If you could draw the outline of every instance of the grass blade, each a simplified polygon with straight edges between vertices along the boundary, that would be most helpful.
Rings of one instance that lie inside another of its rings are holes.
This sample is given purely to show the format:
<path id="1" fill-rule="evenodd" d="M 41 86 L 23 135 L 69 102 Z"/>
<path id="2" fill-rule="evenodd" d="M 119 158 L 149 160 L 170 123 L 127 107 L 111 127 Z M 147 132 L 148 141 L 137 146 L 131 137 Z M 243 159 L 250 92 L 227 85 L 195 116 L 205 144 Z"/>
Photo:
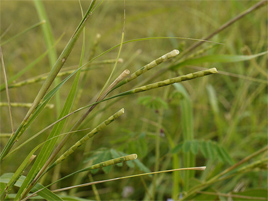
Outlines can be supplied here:
<path id="1" fill-rule="evenodd" d="M 194 65 L 204 63 L 221 63 L 238 62 L 250 60 L 260 56 L 262 56 L 268 53 L 268 51 L 253 55 L 210 55 L 192 59 L 186 60 L 182 62 L 170 67 L 171 70 L 175 70 L 180 67 L 182 66 L 189 65 Z"/>
<path id="2" fill-rule="evenodd" d="M 3 159 L 7 154 L 14 144 L 22 134 L 24 132 L 29 119 L 34 112 L 45 95 L 48 89 L 52 83 L 58 73 L 68 57 L 71 51 L 79 36 L 82 31 L 86 21 L 90 15 L 92 9 L 96 1 L 97 0 L 92 0 L 91 4 L 84 17 L 78 26 L 72 37 L 69 42 L 64 49 L 51 71 L 48 77 L 44 83 L 34 101 L 32 106 L 29 110 L 21 124 L 17 130 L 12 137 L 11 137 L 1 153 L 0 158 L 0 160 L 4 160 Z"/>

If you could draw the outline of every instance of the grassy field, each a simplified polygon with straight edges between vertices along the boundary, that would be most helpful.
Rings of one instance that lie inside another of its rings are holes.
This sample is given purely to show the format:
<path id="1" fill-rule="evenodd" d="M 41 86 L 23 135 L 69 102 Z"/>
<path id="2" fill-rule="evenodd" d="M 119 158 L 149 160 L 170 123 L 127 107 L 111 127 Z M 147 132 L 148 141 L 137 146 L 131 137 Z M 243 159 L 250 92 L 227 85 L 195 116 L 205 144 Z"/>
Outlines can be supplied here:
<path id="1" fill-rule="evenodd" d="M 39 1 L 0 1 L 1 70 L 0 79 L 1 106 L 0 143 L 1 151 L 0 200 L 25 200 L 32 195 L 29 199 L 46 200 L 219 200 L 267 200 L 267 107 L 268 103 L 267 86 L 267 1 L 127 1 Z M 191 171 L 179 168 L 197 167 Z M 118 177 L 120 181 L 108 181 Z M 33 193 L 41 189 L 37 194 Z"/>

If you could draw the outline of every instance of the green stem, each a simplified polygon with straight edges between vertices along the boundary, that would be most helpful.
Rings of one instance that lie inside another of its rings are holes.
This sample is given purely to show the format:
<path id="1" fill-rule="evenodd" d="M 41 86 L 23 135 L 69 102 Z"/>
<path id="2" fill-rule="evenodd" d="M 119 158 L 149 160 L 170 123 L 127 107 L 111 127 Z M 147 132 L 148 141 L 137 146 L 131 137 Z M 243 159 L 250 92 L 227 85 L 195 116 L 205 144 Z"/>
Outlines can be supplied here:
<path id="1" fill-rule="evenodd" d="M 48 77 L 45 81 L 37 95 L 32 105 L 19 127 L 9 140 L 1 153 L 0 158 L 0 160 L 3 160 L 14 144 L 23 133 L 26 129 L 28 126 L 28 122 L 31 116 L 34 112 L 39 104 L 42 100 L 46 93 L 48 89 L 51 85 L 53 81 L 62 67 L 69 55 L 85 25 L 85 23 L 89 17 L 96 1 L 97 0 L 92 0 L 91 4 L 84 17 L 75 31 L 73 35 L 61 54 L 58 59 L 51 71 Z"/>

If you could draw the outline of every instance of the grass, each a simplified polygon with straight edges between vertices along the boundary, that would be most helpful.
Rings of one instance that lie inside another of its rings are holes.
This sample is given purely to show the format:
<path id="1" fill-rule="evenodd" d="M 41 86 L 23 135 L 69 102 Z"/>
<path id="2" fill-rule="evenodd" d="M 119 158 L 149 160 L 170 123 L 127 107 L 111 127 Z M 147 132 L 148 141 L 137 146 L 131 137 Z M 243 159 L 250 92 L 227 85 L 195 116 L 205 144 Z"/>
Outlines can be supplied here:
<path id="1" fill-rule="evenodd" d="M 220 2 L 202 1 L 130 2 L 94 1 L 90 3 L 85 1 L 70 1 L 63 3 L 58 1 L 12 2 L 1 1 L 1 82 L 1 159 L 0 194 L 2 200 L 25 200 L 29 198 L 52 200 L 153 200 L 227 200 L 230 196 L 234 200 L 267 200 L 267 113 L 267 69 L 266 65 L 267 47 L 264 13 L 268 4 L 264 1 L 254 2 L 236 1 Z M 230 11 L 227 16 L 225 10 Z"/>

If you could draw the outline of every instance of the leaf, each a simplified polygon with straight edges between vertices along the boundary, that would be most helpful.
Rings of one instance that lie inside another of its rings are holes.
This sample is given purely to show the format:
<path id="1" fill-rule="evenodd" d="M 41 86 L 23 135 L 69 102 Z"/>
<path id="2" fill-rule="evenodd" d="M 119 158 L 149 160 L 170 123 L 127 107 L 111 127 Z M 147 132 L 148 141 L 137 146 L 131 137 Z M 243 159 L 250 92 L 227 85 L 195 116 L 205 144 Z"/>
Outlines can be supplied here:
<path id="1" fill-rule="evenodd" d="M 234 193 L 231 194 L 236 195 L 245 196 L 254 197 L 263 198 L 264 200 L 268 200 L 268 189 L 266 188 L 257 188 L 255 189 L 249 189 L 242 192 Z M 244 201 L 242 200 L 249 201 L 254 201 L 258 200 L 253 198 L 249 199 L 251 198 L 236 197 L 232 197 L 232 200 L 237 201 L 241 201 L 239 200 Z"/>
<path id="2" fill-rule="evenodd" d="M 38 191 L 38 195 L 39 195 L 45 199 L 49 201 L 53 201 L 57 200 L 58 201 L 62 201 L 62 199 L 52 192 L 46 188 L 39 192 Z M 0 183 L 4 183 L 7 184 L 13 176 L 13 173 L 4 173 L 0 178 Z M 26 177 L 25 176 L 21 176 L 15 184 L 15 186 L 20 187 L 21 187 L 22 184 Z M 33 188 L 32 190 L 33 192 L 38 190 L 44 187 L 44 186 L 40 184 L 36 184 Z"/>
<path id="3" fill-rule="evenodd" d="M 191 151 L 195 156 L 198 152 L 199 148 L 199 142 L 197 140 L 193 140 L 192 142 L 191 140 Z"/>
<path id="4" fill-rule="evenodd" d="M 234 164 L 233 160 L 227 152 L 222 146 L 217 146 L 217 150 L 218 154 L 222 161 L 231 165 Z"/>
<path id="5" fill-rule="evenodd" d="M 11 189 L 12 189 L 16 182 L 20 177 L 23 173 L 26 168 L 27 168 L 30 163 L 34 158 L 32 158 L 33 154 L 38 150 L 36 149 L 39 149 L 42 144 L 40 144 L 34 148 L 28 155 L 24 160 L 16 171 L 13 175 L 9 182 L 8 183 L 5 190 L 7 192 L 3 192 L 3 195 L 2 193 L 1 197 L 3 200 L 6 195 L 7 195 L 10 190 Z"/>
<path id="6" fill-rule="evenodd" d="M 175 65 L 170 67 L 172 70 L 176 70 L 178 68 L 182 66 L 189 65 L 193 65 L 205 63 L 221 63 L 238 62 L 245 61 L 253 59 L 260 56 L 264 55 L 268 53 L 268 51 L 253 55 L 210 55 L 197 58 L 189 59 Z"/>
<path id="7" fill-rule="evenodd" d="M 140 160 L 137 159 L 133 161 L 137 166 L 138 167 L 140 171 L 148 173 L 151 172 L 150 169 L 145 166 Z"/>
<path id="8" fill-rule="evenodd" d="M 32 180 L 40 169 L 41 169 L 46 162 L 52 152 L 61 132 L 66 121 L 66 119 L 64 119 L 64 120 L 55 125 L 52 130 L 47 139 L 48 140 L 44 145 L 41 150 L 33 166 L 29 172 L 25 181 L 25 182 L 20 190 L 19 190 L 18 194 L 19 196 L 22 192 L 22 188 L 23 189 L 27 187 Z M 63 107 L 63 108 L 59 117 L 59 119 L 69 113 L 70 110 L 72 106 L 75 96 L 79 80 L 80 70 L 76 76 L 71 89 Z M 45 96 L 45 99 L 48 98 L 48 100 L 43 102 L 48 102 L 50 97 Z M 33 116 L 38 114 L 38 108 L 37 110 L 37 114 L 35 113 L 34 112 Z"/>
<path id="9" fill-rule="evenodd" d="M 168 104 L 163 100 L 159 97 L 145 96 L 138 98 L 139 105 L 140 104 L 141 104 L 150 109 L 152 109 L 157 110 L 162 108 L 167 109 L 168 109 Z"/>
<path id="10" fill-rule="evenodd" d="M 63 195 L 64 196 L 60 196 L 62 200 L 67 201 L 89 201 L 91 200 L 87 199 L 71 196 Z"/>
<path id="11" fill-rule="evenodd" d="M 209 84 L 207 87 L 208 96 L 211 107 L 214 113 L 217 114 L 219 113 L 219 107 L 217 97 L 215 90 L 213 86 Z"/>
<path id="12" fill-rule="evenodd" d="M 176 145 L 171 151 L 172 154 L 179 153 L 179 152 L 182 148 L 183 147 L 183 143 L 180 143 Z"/>
<path id="13" fill-rule="evenodd" d="M 110 150 L 104 150 L 106 151 L 101 151 L 96 154 L 97 155 L 95 159 L 94 159 L 92 163 L 95 164 L 103 162 L 107 160 L 113 159 L 112 158 Z M 113 166 L 108 166 L 101 169 L 103 169 L 103 170 L 106 174 L 110 172 L 112 167 Z M 94 174 L 98 172 L 100 170 L 98 169 L 94 169 L 96 170 L 91 170 L 92 174 Z"/>
<path id="14" fill-rule="evenodd" d="M 211 141 L 207 141 L 206 143 L 206 147 L 208 154 L 208 158 L 213 159 L 215 159 L 215 152 L 213 144 Z"/>
<path id="15" fill-rule="evenodd" d="M 184 153 L 186 153 L 190 151 L 191 145 L 191 141 L 187 141 L 189 140 L 185 141 L 183 144 L 183 147 L 182 148 Z"/>
<path id="16" fill-rule="evenodd" d="M 209 154 L 208 153 L 207 146 L 207 142 L 205 141 L 201 141 L 201 142 L 200 146 L 201 144 L 200 148 L 202 153 L 205 158 L 208 158 Z"/>
<path id="17" fill-rule="evenodd" d="M 110 149 L 110 150 L 112 157 L 113 158 L 117 158 L 122 156 L 114 149 Z M 123 163 L 122 163 L 115 164 L 119 167 L 122 167 L 123 165 Z"/>

